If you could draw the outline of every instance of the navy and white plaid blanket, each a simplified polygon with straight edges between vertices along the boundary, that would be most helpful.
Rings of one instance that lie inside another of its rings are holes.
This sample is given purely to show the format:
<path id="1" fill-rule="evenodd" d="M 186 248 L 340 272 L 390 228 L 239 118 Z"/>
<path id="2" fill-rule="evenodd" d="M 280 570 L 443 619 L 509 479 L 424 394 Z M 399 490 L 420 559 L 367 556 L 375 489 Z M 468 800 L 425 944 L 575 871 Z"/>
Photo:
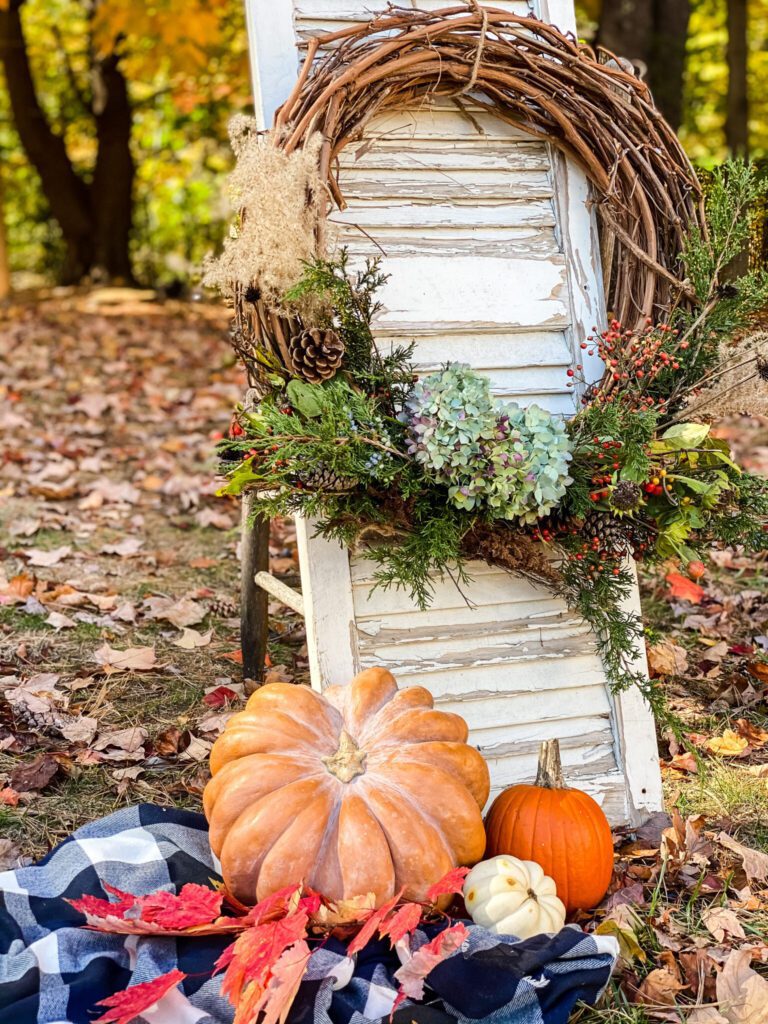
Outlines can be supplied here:
<path id="1" fill-rule="evenodd" d="M 162 889 L 177 891 L 186 881 L 207 884 L 218 875 L 208 844 L 206 822 L 200 814 L 144 805 L 120 811 L 80 829 L 37 864 L 0 874 L 0 1021 L 9 1024 L 91 1024 L 100 1012 L 94 1004 L 118 990 L 154 978 L 176 967 L 189 975 L 180 988 L 171 991 L 143 1018 L 150 1024 L 232 1024 L 233 1008 L 219 993 L 219 979 L 209 979 L 210 967 L 232 937 L 165 938 L 112 935 L 82 929 L 83 917 L 64 900 L 90 894 L 107 899 L 101 881 L 139 895 Z M 577 1000 L 595 1002 L 608 980 L 617 954 L 615 939 L 585 935 L 576 927 L 567 927 L 554 937 L 541 936 L 518 943 L 472 925 L 469 939 L 458 953 L 437 967 L 429 977 L 427 1005 L 402 1004 L 394 1021 L 436 1024 L 457 1020 L 462 1024 L 564 1024 Z M 398 986 L 392 976 L 401 963 L 385 942 L 372 943 L 351 961 L 341 943 L 331 940 L 313 954 L 288 1024 L 361 1024 L 388 1018 Z M 426 941 L 433 933 L 417 933 L 418 941 Z"/>

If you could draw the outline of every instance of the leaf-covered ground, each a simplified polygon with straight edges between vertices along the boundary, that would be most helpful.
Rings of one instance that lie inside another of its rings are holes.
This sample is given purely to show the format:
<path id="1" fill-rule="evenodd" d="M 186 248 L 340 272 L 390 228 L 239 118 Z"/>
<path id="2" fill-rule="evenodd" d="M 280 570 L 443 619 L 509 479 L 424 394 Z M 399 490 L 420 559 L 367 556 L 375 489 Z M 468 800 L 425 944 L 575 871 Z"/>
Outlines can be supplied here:
<path id="1" fill-rule="evenodd" d="M 244 384 L 226 343 L 226 313 L 217 308 L 146 304 L 106 292 L 7 308 L 0 322 L 0 434 L 3 440 L 0 491 L 0 785 L 0 861 L 38 856 L 84 821 L 126 803 L 149 801 L 199 806 L 209 749 L 229 709 L 242 701 L 237 602 L 239 588 L 237 504 L 215 496 L 213 451 Z M 277 678 L 303 678 L 303 627 L 295 617 L 273 618 L 272 671 Z M 297 574 L 290 528 L 275 529 L 272 568 L 290 581 Z"/>
<path id="2" fill-rule="evenodd" d="M 0 311 L 0 559 L 0 867 L 40 855 L 79 825 L 126 802 L 150 801 L 198 807 L 211 742 L 243 699 L 237 617 L 239 512 L 236 504 L 215 496 L 213 447 L 244 384 L 225 341 L 226 313 L 213 307 L 143 304 L 112 291 L 17 305 Z M 697 583 L 672 570 L 645 576 L 643 587 L 650 663 L 684 729 L 679 737 L 662 727 L 661 746 L 668 807 L 639 833 L 620 837 L 614 892 L 586 925 L 620 936 L 625 959 L 601 1011 L 581 1014 L 641 1022 L 646 1016 L 678 1018 L 674 1005 L 719 1002 L 720 1010 L 697 1008 L 695 1024 L 764 1024 L 768 1018 L 768 592 L 762 560 L 720 550 L 709 573 Z M 276 604 L 271 621 L 270 678 L 307 680 L 302 621 Z M 768 470 L 768 424 L 742 419 L 719 428 L 752 469 Z M 274 524 L 270 567 L 289 583 L 298 582 L 291 524 Z"/>

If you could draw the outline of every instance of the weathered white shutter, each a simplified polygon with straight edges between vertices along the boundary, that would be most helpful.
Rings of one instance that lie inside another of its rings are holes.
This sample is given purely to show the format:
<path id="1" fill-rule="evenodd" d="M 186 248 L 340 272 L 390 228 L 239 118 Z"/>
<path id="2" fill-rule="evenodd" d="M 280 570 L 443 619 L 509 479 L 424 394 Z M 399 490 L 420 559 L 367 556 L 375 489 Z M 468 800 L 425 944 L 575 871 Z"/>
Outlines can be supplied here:
<path id="1" fill-rule="evenodd" d="M 465 95 L 460 106 L 448 99 L 386 114 L 369 125 L 364 142 L 348 146 L 342 157 L 342 188 L 350 207 L 334 216 L 353 255 L 384 254 L 383 268 L 391 276 L 381 295 L 384 306 L 376 331 L 380 345 L 415 340 L 418 366 L 427 371 L 449 360 L 467 361 L 490 377 L 494 394 L 568 414 L 575 409 L 565 370 L 584 357 L 578 345 L 604 317 L 597 239 L 585 175 L 548 146 L 479 109 Z M 372 565 L 337 546 L 311 537 L 311 525 L 298 530 L 313 686 L 348 680 L 358 669 L 376 664 L 389 667 L 403 684 L 420 682 L 431 690 L 439 706 L 460 712 L 470 725 L 472 739 L 489 761 L 494 792 L 516 781 L 532 779 L 540 740 L 558 736 L 567 776 L 592 793 L 615 822 L 631 820 L 660 805 L 661 796 L 653 719 L 637 693 L 611 696 L 588 628 L 559 601 L 521 580 L 480 563 L 472 566 L 473 584 L 460 590 L 448 580 L 437 584 L 435 602 L 420 612 L 401 591 L 371 591 Z M 248 0 L 258 109 L 265 124 L 290 90 L 299 62 L 296 42 L 365 19 L 387 7 L 380 0 Z M 575 27 L 572 0 L 497 0 L 494 5 L 518 14 L 535 14 L 567 30 Z M 445 6 L 444 0 L 411 0 L 414 8 L 430 11 Z"/>

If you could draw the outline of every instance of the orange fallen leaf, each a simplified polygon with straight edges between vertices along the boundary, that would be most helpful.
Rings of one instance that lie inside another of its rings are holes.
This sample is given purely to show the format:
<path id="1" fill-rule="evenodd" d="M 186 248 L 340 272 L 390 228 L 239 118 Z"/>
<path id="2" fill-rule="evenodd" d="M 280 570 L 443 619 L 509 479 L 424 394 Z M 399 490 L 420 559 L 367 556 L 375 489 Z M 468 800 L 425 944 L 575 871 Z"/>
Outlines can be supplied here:
<path id="1" fill-rule="evenodd" d="M 694 755 L 690 751 L 685 751 L 674 756 L 665 762 L 665 766 L 679 771 L 692 773 L 694 774 L 698 772 L 698 764 Z"/>
<path id="2" fill-rule="evenodd" d="M 666 580 L 669 586 L 669 593 L 671 597 L 687 601 L 693 604 L 700 604 L 705 593 L 704 588 L 689 578 L 677 572 L 671 572 L 666 576 Z"/>
<path id="3" fill-rule="evenodd" d="M 222 658 L 233 662 L 237 664 L 242 664 L 243 658 L 242 650 L 237 650 L 231 652 L 225 653 L 218 656 Z"/>
<path id="4" fill-rule="evenodd" d="M 746 719 L 741 718 L 736 720 L 735 724 L 738 735 L 745 739 L 751 748 L 758 748 L 764 746 L 768 740 L 768 731 L 760 727 Z"/>

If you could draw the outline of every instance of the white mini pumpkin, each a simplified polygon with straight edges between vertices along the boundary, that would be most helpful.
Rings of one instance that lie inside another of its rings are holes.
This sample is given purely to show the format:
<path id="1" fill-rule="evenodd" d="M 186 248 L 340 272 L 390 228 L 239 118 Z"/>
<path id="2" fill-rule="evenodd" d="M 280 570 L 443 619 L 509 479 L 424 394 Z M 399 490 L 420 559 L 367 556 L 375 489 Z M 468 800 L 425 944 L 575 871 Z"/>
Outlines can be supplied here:
<path id="1" fill-rule="evenodd" d="M 521 939 L 529 938 L 537 934 L 558 932 L 564 924 L 566 913 L 565 906 L 557 896 L 555 883 L 537 863 L 505 855 L 500 855 L 478 863 L 467 875 L 463 889 L 465 905 L 474 922 L 496 934 L 513 935 Z"/>

